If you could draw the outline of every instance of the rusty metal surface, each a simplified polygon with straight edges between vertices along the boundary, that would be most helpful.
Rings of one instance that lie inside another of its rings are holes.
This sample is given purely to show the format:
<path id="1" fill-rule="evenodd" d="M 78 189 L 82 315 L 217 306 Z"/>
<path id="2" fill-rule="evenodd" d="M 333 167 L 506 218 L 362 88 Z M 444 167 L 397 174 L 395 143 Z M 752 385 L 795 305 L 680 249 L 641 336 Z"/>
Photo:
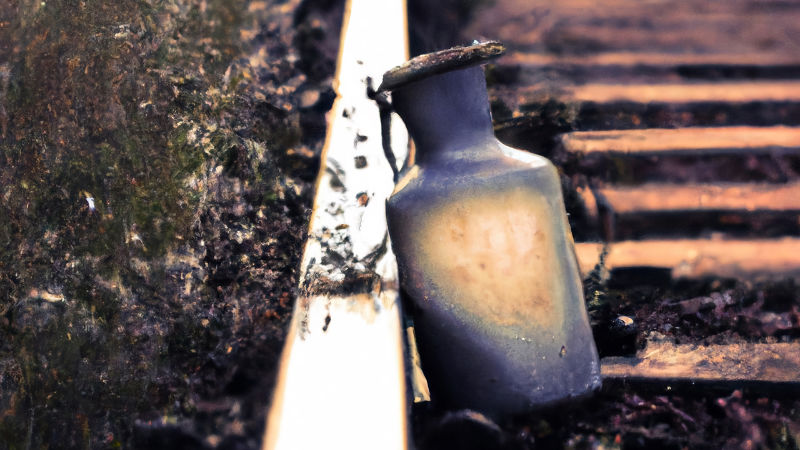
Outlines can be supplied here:
<path id="1" fill-rule="evenodd" d="M 384 75 L 379 90 L 391 90 L 401 87 L 406 84 L 426 78 L 430 76 L 487 62 L 503 54 L 506 50 L 504 45 L 496 41 L 489 41 L 466 46 L 459 46 L 418 56 L 388 71 Z"/>

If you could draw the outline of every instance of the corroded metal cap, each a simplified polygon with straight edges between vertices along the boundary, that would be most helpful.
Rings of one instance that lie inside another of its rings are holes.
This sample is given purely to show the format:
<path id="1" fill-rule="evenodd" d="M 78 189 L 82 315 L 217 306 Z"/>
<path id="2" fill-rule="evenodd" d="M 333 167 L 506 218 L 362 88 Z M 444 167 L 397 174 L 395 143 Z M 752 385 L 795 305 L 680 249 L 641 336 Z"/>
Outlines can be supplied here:
<path id="1" fill-rule="evenodd" d="M 461 69 L 487 62 L 503 54 L 506 50 L 504 45 L 497 41 L 489 41 L 466 46 L 458 46 L 436 52 L 421 55 L 413 58 L 405 63 L 390 70 L 385 73 L 381 84 L 378 90 L 383 91 L 392 90 L 412 82 L 418 81 L 424 78 L 456 69 Z"/>

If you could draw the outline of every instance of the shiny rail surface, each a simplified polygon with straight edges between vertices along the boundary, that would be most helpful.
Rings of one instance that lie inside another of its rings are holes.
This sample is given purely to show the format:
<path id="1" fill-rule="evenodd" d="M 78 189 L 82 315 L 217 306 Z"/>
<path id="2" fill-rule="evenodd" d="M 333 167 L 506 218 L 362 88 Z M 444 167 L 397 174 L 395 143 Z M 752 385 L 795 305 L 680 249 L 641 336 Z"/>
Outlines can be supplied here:
<path id="1" fill-rule="evenodd" d="M 346 8 L 336 78 L 338 96 L 328 117 L 328 134 L 322 158 L 308 240 L 303 258 L 300 291 L 283 355 L 272 406 L 268 416 L 263 449 L 268 450 L 330 448 L 365 449 L 404 449 L 408 447 L 407 399 L 404 329 L 401 322 L 395 260 L 388 242 L 384 205 L 393 188 L 393 171 L 384 155 L 380 106 L 367 94 L 378 85 L 383 72 L 407 59 L 407 31 L 405 25 L 405 3 L 401 0 L 348 0 Z M 395 118 L 391 120 L 391 144 L 401 162 L 408 147 L 408 138 L 402 123 Z"/>

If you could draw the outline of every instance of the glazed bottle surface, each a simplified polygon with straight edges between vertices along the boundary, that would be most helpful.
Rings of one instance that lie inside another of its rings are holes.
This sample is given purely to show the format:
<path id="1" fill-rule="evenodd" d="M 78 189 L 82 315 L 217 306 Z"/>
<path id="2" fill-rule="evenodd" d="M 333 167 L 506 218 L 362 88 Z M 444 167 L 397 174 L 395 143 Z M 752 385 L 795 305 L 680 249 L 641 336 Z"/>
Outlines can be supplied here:
<path id="1" fill-rule="evenodd" d="M 494 138 L 483 69 L 478 65 L 432 75 L 392 89 L 392 104 L 406 124 L 417 148 L 417 163 L 401 178 L 387 204 L 389 231 L 400 269 L 401 285 L 413 314 L 423 369 L 429 381 L 433 401 L 452 408 L 469 408 L 500 417 L 589 392 L 600 384 L 598 360 L 584 304 L 580 279 L 557 171 L 547 159 L 507 147 Z"/>

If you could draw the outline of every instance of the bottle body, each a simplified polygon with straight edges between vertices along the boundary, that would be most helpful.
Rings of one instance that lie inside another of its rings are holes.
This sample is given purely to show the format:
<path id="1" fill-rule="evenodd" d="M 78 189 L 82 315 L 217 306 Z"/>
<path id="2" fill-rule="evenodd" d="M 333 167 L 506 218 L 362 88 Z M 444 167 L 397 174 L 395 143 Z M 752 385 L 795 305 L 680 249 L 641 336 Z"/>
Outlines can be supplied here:
<path id="1" fill-rule="evenodd" d="M 517 413 L 593 390 L 600 382 L 597 355 L 584 305 L 581 283 L 556 168 L 545 158 L 508 148 L 495 139 L 490 126 L 469 126 L 470 133 L 456 133 L 450 140 L 442 130 L 421 129 L 464 119 L 464 108 L 455 108 L 453 117 L 435 121 L 408 115 L 442 114 L 429 108 L 414 110 L 414 98 L 421 92 L 412 90 L 393 94 L 401 114 L 417 144 L 420 162 L 402 178 L 386 206 L 391 241 L 400 267 L 401 286 L 411 305 L 423 368 L 429 382 L 433 399 L 453 408 L 471 408 L 497 417 Z M 483 92 L 463 92 L 467 96 L 482 95 L 487 116 L 488 106 L 481 67 L 472 67 L 448 80 L 480 77 Z M 443 74 L 428 81 L 433 93 Z M 422 102 L 433 101 L 428 94 Z"/>

